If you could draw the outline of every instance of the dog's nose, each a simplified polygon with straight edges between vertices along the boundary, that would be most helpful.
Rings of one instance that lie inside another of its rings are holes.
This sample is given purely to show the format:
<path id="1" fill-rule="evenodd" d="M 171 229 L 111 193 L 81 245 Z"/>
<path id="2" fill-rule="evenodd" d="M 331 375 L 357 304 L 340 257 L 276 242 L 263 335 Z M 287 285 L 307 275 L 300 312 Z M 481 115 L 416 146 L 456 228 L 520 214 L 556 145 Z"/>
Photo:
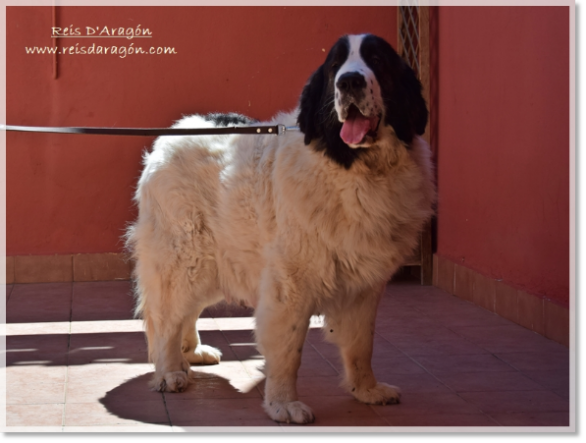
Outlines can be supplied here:
<path id="1" fill-rule="evenodd" d="M 364 77 L 361 73 L 354 71 L 356 72 L 348 72 L 341 75 L 336 83 L 337 88 L 342 92 L 349 93 L 354 93 L 363 90 L 366 86 L 366 81 Z"/>

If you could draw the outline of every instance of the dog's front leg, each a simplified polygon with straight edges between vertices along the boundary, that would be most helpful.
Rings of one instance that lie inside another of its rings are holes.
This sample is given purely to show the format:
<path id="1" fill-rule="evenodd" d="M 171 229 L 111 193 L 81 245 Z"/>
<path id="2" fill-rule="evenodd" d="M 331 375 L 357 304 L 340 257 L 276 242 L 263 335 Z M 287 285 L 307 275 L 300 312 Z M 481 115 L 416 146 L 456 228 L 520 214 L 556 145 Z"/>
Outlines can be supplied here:
<path id="1" fill-rule="evenodd" d="M 155 373 L 153 378 L 149 384 L 151 388 L 158 391 L 175 392 L 181 392 L 187 389 L 190 381 L 190 375 L 192 375 L 188 361 L 184 358 L 181 352 L 181 324 L 170 324 L 166 325 L 159 321 L 154 321 L 148 314 L 145 319 L 148 341 L 150 357 L 155 366 Z"/>
<path id="2" fill-rule="evenodd" d="M 312 410 L 306 405 L 298 400 L 296 389 L 297 372 L 301 363 L 302 349 L 307 331 L 312 310 L 306 301 L 292 294 L 286 294 L 280 285 L 269 284 L 265 292 L 261 297 L 255 314 L 256 320 L 256 335 L 259 349 L 265 358 L 265 370 L 266 374 L 264 408 L 268 415 L 277 422 L 308 423 L 315 421 Z"/>
<path id="3" fill-rule="evenodd" d="M 326 312 L 326 328 L 325 335 L 328 340 L 337 344 L 340 350 L 345 370 L 345 387 L 357 400 L 369 404 L 385 404 L 400 403 L 401 391 L 398 387 L 377 381 L 372 370 L 371 363 L 375 327 L 376 311 L 384 286 L 374 288 L 369 288 L 358 295 L 347 304 L 337 307 L 337 309 Z"/>

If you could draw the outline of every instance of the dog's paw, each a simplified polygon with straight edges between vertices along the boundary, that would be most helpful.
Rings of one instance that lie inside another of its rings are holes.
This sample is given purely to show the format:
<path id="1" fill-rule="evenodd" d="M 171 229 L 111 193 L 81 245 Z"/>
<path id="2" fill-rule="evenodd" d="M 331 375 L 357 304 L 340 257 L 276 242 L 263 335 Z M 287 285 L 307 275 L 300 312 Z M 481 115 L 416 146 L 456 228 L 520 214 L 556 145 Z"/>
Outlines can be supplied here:
<path id="1" fill-rule="evenodd" d="M 401 393 L 400 388 L 383 383 L 377 383 L 375 386 L 369 389 L 355 390 L 351 392 L 357 400 L 367 404 L 393 404 L 400 403 Z"/>
<path id="2" fill-rule="evenodd" d="M 264 409 L 272 420 L 279 422 L 304 424 L 313 422 L 315 418 L 311 409 L 306 405 L 300 401 L 284 402 L 285 403 L 273 401 L 267 403 L 265 400 Z"/>
<path id="3" fill-rule="evenodd" d="M 193 352 L 190 352 L 183 354 L 190 364 L 196 364 L 211 365 L 219 363 L 222 355 L 221 351 L 213 347 L 206 345 L 198 345 Z"/>
<path id="4" fill-rule="evenodd" d="M 189 374 L 183 371 L 175 371 L 173 372 L 168 372 L 161 376 L 155 376 L 150 383 L 151 389 L 162 392 L 182 392 L 186 390 L 190 382 L 189 379 Z"/>

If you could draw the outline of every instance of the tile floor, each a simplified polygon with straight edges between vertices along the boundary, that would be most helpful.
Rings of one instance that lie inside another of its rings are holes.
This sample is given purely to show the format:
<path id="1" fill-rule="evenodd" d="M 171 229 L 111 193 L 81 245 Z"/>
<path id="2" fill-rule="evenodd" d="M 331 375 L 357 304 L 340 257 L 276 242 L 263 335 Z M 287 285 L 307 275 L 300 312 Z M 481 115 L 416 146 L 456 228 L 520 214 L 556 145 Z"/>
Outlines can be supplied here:
<path id="1" fill-rule="evenodd" d="M 198 379 L 185 393 L 165 394 L 149 391 L 146 384 L 154 369 L 148 362 L 141 322 L 132 318 L 133 301 L 129 282 L 114 282 L 7 285 L 6 364 L 6 431 L 83 431 L 176 432 L 233 427 L 282 432 L 293 427 L 272 422 L 262 410 L 263 385 L 262 360 L 253 344 L 251 311 L 228 306 L 209 308 L 198 322 L 202 342 L 222 349 L 224 361 L 214 366 L 193 366 Z M 497 430 L 501 427 L 555 427 L 559 431 L 568 431 L 570 419 L 569 349 L 434 287 L 422 287 L 414 281 L 391 282 L 381 302 L 377 320 L 373 366 L 377 379 L 402 387 L 403 397 L 400 405 L 372 406 L 361 404 L 338 387 L 341 367 L 335 347 L 322 341 L 318 318 L 308 334 L 298 380 L 299 397 L 313 408 L 317 419 L 312 427 L 361 427 L 348 429 L 388 431 L 439 429 Z"/>

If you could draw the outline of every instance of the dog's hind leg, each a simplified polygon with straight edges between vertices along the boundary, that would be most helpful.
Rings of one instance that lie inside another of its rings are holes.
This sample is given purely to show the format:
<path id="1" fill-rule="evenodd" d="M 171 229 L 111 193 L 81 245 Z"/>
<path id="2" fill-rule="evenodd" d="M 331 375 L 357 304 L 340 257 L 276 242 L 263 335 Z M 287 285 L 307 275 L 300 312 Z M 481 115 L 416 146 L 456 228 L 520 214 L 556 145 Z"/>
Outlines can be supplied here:
<path id="1" fill-rule="evenodd" d="M 400 403 L 401 392 L 398 387 L 379 382 L 375 378 L 371 365 L 375 328 L 376 310 L 384 287 L 380 286 L 362 292 L 352 302 L 327 310 L 325 317 L 326 324 L 324 332 L 327 340 L 337 344 L 341 353 L 345 371 L 344 387 L 358 400 L 368 404 L 385 404 Z"/>
<path id="2" fill-rule="evenodd" d="M 191 364 L 199 364 L 210 365 L 219 363 L 222 355 L 221 351 L 213 347 L 207 345 L 201 344 L 200 337 L 197 328 L 196 322 L 203 309 L 199 309 L 196 313 L 190 316 L 185 319 L 182 326 L 182 339 L 181 350 L 186 360 Z"/>

